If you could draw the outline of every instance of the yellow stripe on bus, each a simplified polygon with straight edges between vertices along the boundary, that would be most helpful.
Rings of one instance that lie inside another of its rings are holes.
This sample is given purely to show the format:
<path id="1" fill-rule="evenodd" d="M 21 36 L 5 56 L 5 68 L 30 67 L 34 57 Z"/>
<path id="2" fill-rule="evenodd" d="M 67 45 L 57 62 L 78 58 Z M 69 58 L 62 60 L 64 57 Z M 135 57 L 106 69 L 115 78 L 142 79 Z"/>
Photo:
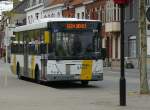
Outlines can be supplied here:
<path id="1" fill-rule="evenodd" d="M 92 78 L 92 65 L 93 61 L 91 60 L 84 60 L 82 63 L 81 71 L 80 78 L 82 80 L 91 80 Z"/>
<path id="2" fill-rule="evenodd" d="M 45 31 L 44 34 L 44 41 L 47 45 L 48 44 L 50 40 L 49 37 L 49 31 Z"/>

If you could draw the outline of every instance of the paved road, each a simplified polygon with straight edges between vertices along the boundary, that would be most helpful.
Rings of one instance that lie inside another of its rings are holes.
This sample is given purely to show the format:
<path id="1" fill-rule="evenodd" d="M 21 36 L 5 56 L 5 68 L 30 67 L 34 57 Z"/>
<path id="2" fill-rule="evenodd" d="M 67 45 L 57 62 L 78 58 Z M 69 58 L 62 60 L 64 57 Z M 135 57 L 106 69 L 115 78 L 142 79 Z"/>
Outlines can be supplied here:
<path id="1" fill-rule="evenodd" d="M 104 81 L 100 82 L 91 82 L 88 86 L 84 87 L 82 86 L 78 83 L 66 83 L 58 84 L 42 85 L 31 82 L 24 80 L 18 80 L 17 77 L 11 74 L 8 64 L 4 64 L 1 60 L 0 62 L 0 106 L 1 110 L 55 110 L 149 110 L 150 106 L 149 101 L 150 103 L 150 96 L 141 96 L 137 94 L 139 93 L 133 93 L 138 91 L 138 84 L 139 80 L 135 77 L 128 77 L 127 80 L 127 107 L 122 107 L 118 106 L 119 104 L 119 83 L 118 85 L 119 79 L 119 71 L 118 73 L 114 71 L 106 69 L 105 72 L 105 77 Z"/>

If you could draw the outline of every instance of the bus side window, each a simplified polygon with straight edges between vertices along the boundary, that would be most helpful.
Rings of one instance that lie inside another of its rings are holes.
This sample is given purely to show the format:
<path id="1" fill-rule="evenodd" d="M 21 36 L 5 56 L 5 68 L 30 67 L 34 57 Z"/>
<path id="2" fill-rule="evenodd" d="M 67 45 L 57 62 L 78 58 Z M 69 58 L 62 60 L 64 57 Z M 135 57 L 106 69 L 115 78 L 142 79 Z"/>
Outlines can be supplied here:
<path id="1" fill-rule="evenodd" d="M 20 48 L 21 50 L 20 51 L 22 55 L 23 53 L 23 44 L 20 44 Z"/>
<path id="2" fill-rule="evenodd" d="M 16 45 L 15 43 L 13 47 L 14 49 L 14 53 L 17 53 L 16 49 Z"/>
<path id="3" fill-rule="evenodd" d="M 52 44 L 48 44 L 48 52 L 51 53 L 53 52 L 53 48 Z"/>
<path id="4" fill-rule="evenodd" d="M 14 53 L 14 44 L 12 42 L 11 47 L 11 53 Z"/>
<path id="5" fill-rule="evenodd" d="M 35 52 L 35 44 L 31 44 L 31 53 L 34 54 Z"/>
<path id="6" fill-rule="evenodd" d="M 47 51 L 46 47 L 46 44 L 45 43 L 41 43 L 40 46 L 40 53 L 42 54 L 46 54 L 46 49 Z"/>

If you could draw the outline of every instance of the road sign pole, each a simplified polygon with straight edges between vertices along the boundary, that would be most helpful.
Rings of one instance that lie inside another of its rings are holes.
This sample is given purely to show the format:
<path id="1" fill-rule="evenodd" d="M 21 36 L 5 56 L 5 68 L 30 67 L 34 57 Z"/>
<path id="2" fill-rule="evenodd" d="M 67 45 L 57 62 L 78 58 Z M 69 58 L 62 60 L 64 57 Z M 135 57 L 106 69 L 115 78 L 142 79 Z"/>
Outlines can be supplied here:
<path id="1" fill-rule="evenodd" d="M 124 66 L 125 68 L 124 61 L 124 22 L 125 10 L 125 6 L 130 3 L 128 2 L 131 0 L 114 0 L 114 3 L 119 5 L 121 10 L 120 13 L 121 17 L 120 15 L 120 23 L 121 27 L 120 25 L 121 33 L 121 40 L 120 44 L 121 46 L 120 50 L 121 49 L 120 51 L 121 55 L 121 59 L 120 64 L 121 62 L 120 67 L 121 71 L 119 72 L 121 72 L 120 77 L 120 106 L 126 106 L 126 82 L 125 75 L 125 71 Z"/>
<path id="2" fill-rule="evenodd" d="M 120 66 L 121 70 L 120 81 L 120 106 L 126 106 L 126 81 L 125 76 L 124 61 L 124 17 L 125 13 L 124 10 L 125 6 L 124 5 L 120 5 L 121 12 L 120 10 L 121 20 L 120 19 L 121 28 L 121 51 L 120 49 L 121 53 L 121 62 Z"/>

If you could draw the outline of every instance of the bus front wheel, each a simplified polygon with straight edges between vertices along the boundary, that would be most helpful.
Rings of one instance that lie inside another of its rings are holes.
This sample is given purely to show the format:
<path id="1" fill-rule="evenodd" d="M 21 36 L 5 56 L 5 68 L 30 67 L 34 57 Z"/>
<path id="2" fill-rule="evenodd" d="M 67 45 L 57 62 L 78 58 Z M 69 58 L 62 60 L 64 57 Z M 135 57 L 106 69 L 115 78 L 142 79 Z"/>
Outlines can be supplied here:
<path id="1" fill-rule="evenodd" d="M 86 81 L 85 80 L 81 81 L 81 83 L 83 86 L 87 86 L 89 82 L 90 81 Z"/>
<path id="2" fill-rule="evenodd" d="M 16 73 L 18 77 L 18 79 L 21 79 L 20 70 L 20 66 L 18 62 L 17 64 Z"/>

